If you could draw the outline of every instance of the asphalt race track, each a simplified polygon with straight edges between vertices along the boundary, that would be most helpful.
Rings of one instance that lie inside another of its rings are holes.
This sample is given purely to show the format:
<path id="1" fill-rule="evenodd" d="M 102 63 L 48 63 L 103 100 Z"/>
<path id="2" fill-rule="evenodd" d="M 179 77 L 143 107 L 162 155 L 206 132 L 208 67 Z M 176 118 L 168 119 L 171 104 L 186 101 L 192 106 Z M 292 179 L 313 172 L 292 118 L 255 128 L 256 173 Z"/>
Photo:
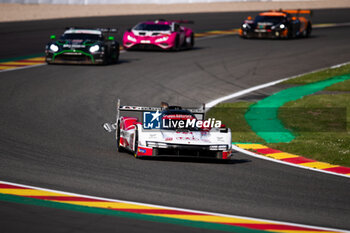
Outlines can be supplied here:
<path id="1" fill-rule="evenodd" d="M 0 180 L 90 195 L 176 207 L 238 215 L 350 230 L 350 183 L 349 179 L 281 165 L 236 153 L 230 163 L 221 163 L 199 160 L 162 159 L 158 160 L 140 160 L 127 153 L 117 153 L 113 135 L 105 132 L 101 124 L 114 121 L 116 100 L 120 97 L 122 104 L 158 106 L 161 101 L 187 106 L 196 106 L 222 96 L 256 85 L 344 62 L 350 61 L 350 27 L 335 27 L 314 30 L 311 38 L 292 40 L 243 40 L 235 36 L 224 36 L 197 40 L 195 50 L 179 52 L 128 52 L 121 54 L 119 64 L 107 66 L 50 65 L 0 73 Z M 67 211 L 34 206 L 0 202 L 0 218 L 1 228 L 11 232 L 134 232 L 206 232 L 205 230 L 165 224 Z M 166 16 L 127 16 L 6 23 L 0 24 L 0 58 L 5 58 L 42 53 L 50 34 L 59 34 L 66 25 L 118 27 L 121 32 L 142 19 L 161 18 Z M 248 13 L 221 13 L 216 14 L 174 15 L 170 17 L 195 20 L 193 27 L 197 32 L 236 28 Z M 314 11 L 313 24 L 350 22 L 350 9 Z"/>

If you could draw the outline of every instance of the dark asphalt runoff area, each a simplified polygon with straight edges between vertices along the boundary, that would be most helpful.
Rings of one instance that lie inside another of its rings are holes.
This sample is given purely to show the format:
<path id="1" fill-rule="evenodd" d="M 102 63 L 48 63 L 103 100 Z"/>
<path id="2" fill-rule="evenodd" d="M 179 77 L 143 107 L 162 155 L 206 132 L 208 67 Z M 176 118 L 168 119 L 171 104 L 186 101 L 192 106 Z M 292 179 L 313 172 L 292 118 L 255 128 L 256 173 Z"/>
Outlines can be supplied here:
<path id="1" fill-rule="evenodd" d="M 103 130 L 102 123 L 114 121 L 116 101 L 119 97 L 124 105 L 143 105 L 158 106 L 162 100 L 171 104 L 195 107 L 225 95 L 257 85 L 321 68 L 350 61 L 350 27 L 314 29 L 311 38 L 291 40 L 244 40 L 232 35 L 197 40 L 194 50 L 178 52 L 127 52 L 121 54 L 119 64 L 106 66 L 49 65 L 0 73 L 0 180 L 82 194 L 168 206 L 275 220 L 350 230 L 350 179 L 282 165 L 236 153 L 231 161 L 226 163 L 198 160 L 172 159 L 144 160 L 136 159 L 130 154 L 117 152 L 114 137 Z M 119 27 L 118 39 L 122 31 L 143 19 L 164 18 L 195 20 L 193 27 L 197 32 L 236 28 L 245 17 L 254 13 L 220 13 L 161 16 L 131 16 L 87 18 L 8 23 L 0 23 L 0 59 L 42 53 L 50 34 L 61 34 L 66 25 Z M 0 225 L 11 232 L 135 232 L 207 232 L 203 230 L 173 225 L 97 215 L 4 202 L 0 202 Z M 337 23 L 350 22 L 350 9 L 320 10 L 314 12 L 313 23 Z"/>

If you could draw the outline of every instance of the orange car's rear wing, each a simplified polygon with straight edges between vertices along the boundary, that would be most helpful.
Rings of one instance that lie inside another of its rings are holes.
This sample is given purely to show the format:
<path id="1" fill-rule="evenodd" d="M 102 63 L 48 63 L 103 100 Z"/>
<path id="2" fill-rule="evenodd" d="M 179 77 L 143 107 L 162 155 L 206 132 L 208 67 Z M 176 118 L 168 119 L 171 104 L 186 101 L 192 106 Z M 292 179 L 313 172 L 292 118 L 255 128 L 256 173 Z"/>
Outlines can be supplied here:
<path id="1" fill-rule="evenodd" d="M 312 10 L 305 10 L 298 9 L 294 10 L 281 10 L 279 11 L 285 12 L 291 14 L 297 15 L 302 14 L 306 14 L 312 16 L 313 13 Z"/>

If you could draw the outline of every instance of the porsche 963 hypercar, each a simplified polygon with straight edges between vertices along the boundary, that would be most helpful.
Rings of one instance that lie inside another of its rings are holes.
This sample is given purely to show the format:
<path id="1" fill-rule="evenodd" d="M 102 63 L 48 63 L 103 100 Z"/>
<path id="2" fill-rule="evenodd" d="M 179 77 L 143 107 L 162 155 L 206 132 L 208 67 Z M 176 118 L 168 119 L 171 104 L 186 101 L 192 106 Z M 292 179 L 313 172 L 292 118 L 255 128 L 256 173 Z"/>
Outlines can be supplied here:
<path id="1" fill-rule="evenodd" d="M 118 151 L 128 151 L 134 154 L 135 158 L 144 157 L 156 157 L 160 156 L 183 157 L 194 157 L 224 159 L 230 159 L 232 154 L 231 133 L 230 129 L 221 124 L 221 121 L 208 120 L 204 120 L 205 110 L 203 105 L 203 109 L 184 109 L 179 106 L 173 106 L 153 107 L 131 106 L 121 106 L 118 99 L 116 123 L 105 123 L 104 127 L 107 131 L 111 132 L 115 131 L 115 134 Z M 121 112 L 139 112 L 142 116 L 142 122 L 136 117 L 122 116 Z"/>

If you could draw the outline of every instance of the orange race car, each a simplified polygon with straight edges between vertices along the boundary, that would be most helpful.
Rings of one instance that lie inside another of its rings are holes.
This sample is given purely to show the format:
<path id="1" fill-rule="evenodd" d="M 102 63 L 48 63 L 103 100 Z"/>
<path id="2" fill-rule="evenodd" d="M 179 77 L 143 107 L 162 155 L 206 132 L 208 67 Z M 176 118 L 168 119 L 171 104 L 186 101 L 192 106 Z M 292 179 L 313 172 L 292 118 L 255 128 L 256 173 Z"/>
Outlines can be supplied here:
<path id="1" fill-rule="evenodd" d="M 249 16 L 243 23 L 241 26 L 239 33 L 242 38 L 287 38 L 304 37 L 308 37 L 311 33 L 312 29 L 312 25 L 310 20 L 305 17 L 299 15 L 304 14 L 311 16 L 312 12 L 309 10 L 270 10 L 272 11 L 263 12 L 258 15 L 253 19 Z"/>

